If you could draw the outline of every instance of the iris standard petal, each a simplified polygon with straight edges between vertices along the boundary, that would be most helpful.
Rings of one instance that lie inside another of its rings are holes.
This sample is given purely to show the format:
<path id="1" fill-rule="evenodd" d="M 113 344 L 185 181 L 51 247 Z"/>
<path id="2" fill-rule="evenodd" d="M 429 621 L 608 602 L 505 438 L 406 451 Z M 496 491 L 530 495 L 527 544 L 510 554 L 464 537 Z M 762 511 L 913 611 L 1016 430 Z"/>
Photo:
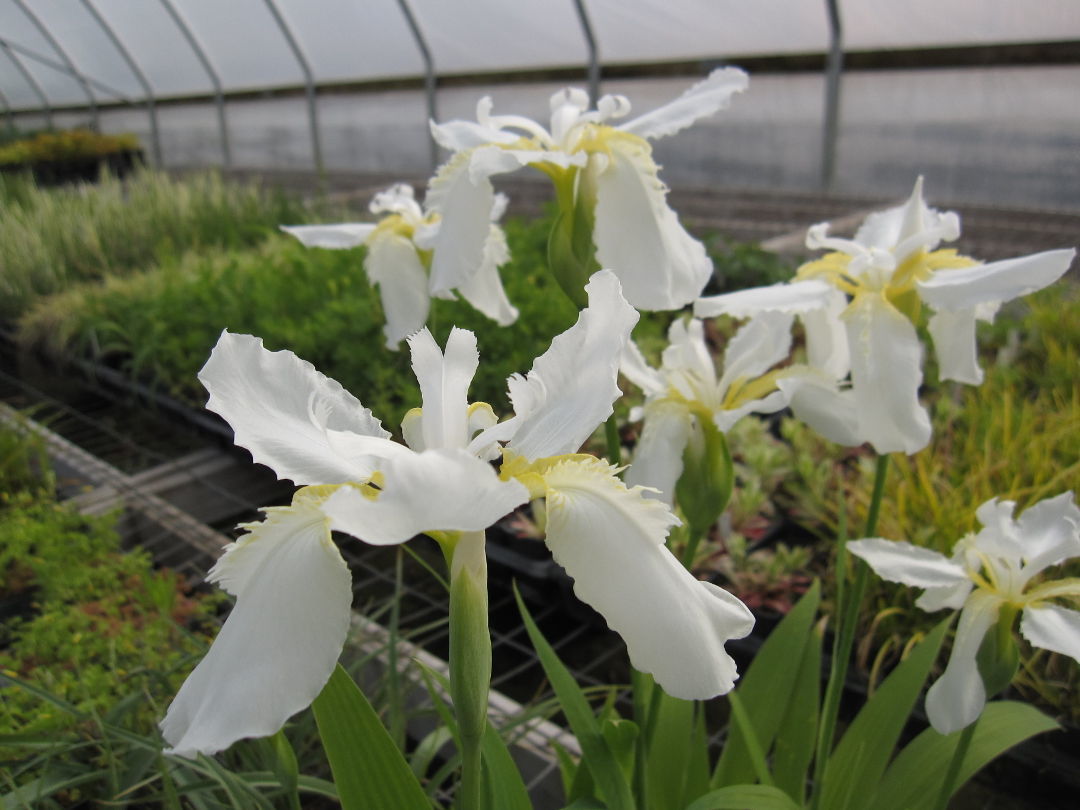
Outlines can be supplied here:
<path id="1" fill-rule="evenodd" d="M 1028 642 L 1037 647 L 1068 656 L 1080 663 L 1080 612 L 1047 603 L 1036 606 L 1024 607 L 1020 627 L 1021 633 Z"/>
<path id="2" fill-rule="evenodd" d="M 601 423 L 612 413 L 612 405 L 621 394 L 617 381 L 618 368 L 623 349 L 639 316 L 622 296 L 619 281 L 609 269 L 594 274 L 585 288 L 589 302 L 572 327 L 554 338 L 548 350 L 536 359 L 527 376 L 514 375 L 508 380 L 510 397 L 516 415 L 491 429 L 501 436 L 512 436 L 510 447 L 529 460 L 575 452 Z"/>
<path id="3" fill-rule="evenodd" d="M 610 140 L 610 164 L 595 176 L 597 193 L 593 237 L 598 264 L 613 269 L 622 283 L 624 296 L 637 309 L 652 311 L 682 308 L 699 296 L 712 272 L 712 264 L 702 244 L 687 233 L 666 201 L 667 189 L 660 180 L 647 143 L 637 138 L 612 136 Z M 586 171 L 594 172 L 595 159 Z"/>
<path id="4" fill-rule="evenodd" d="M 1042 500 L 1025 510 L 1017 521 L 1018 534 L 1022 537 L 1025 561 L 1025 574 L 1033 574 L 1072 557 L 1080 557 L 1080 510 L 1074 502 L 1072 492 L 1066 492 L 1054 497 Z"/>
<path id="5" fill-rule="evenodd" d="M 451 152 L 460 152 L 493 143 L 511 144 L 519 140 L 521 136 L 475 122 L 460 120 L 455 120 L 439 124 L 433 121 L 429 123 L 432 136 L 436 143 Z"/>
<path id="6" fill-rule="evenodd" d="M 445 354 L 438 346 L 430 332 L 425 328 L 410 337 L 408 343 L 411 353 L 413 371 L 420 386 L 423 406 L 421 416 L 422 445 L 425 449 L 464 448 L 468 442 L 468 389 L 479 365 L 479 357 L 475 335 L 470 331 L 453 327 L 447 341 Z"/>
<path id="7" fill-rule="evenodd" d="M 633 340 L 628 340 L 623 352 L 620 362 L 620 372 L 631 382 L 638 387 L 648 396 L 662 393 L 666 387 L 664 375 L 659 371 L 649 366 L 639 348 Z"/>
<path id="8" fill-rule="evenodd" d="M 817 279 L 809 279 L 739 291 L 716 296 L 701 298 L 695 301 L 693 309 L 695 317 L 712 317 L 727 315 L 738 318 L 746 318 L 770 310 L 800 314 L 826 308 L 835 297 L 837 291 L 827 282 Z"/>
<path id="9" fill-rule="evenodd" d="M 1067 271 L 1075 256 L 1074 249 L 1059 249 L 992 263 L 963 268 L 940 270 L 917 285 L 921 299 L 938 311 L 970 309 L 985 302 L 1005 302 L 1041 289 L 1056 281 Z"/>
<path id="10" fill-rule="evenodd" d="M 351 574 L 331 538 L 325 519 L 315 503 L 308 502 L 301 489 L 291 507 L 267 508 L 265 521 L 246 526 L 248 533 L 229 546 L 208 577 L 237 596 L 237 602 L 206 656 L 186 679 L 160 726 L 172 753 L 189 757 L 221 751 L 240 738 L 269 736 L 281 728 L 289 717 L 309 705 L 325 685 L 339 657 L 350 624 Z"/>
<path id="11" fill-rule="evenodd" d="M 306 246 L 333 249 L 344 249 L 353 248 L 363 244 L 377 226 L 374 224 L 360 223 L 335 224 L 300 226 L 279 226 L 282 231 L 293 236 Z"/>
<path id="12" fill-rule="evenodd" d="M 880 538 L 869 538 L 848 542 L 847 547 L 849 552 L 862 559 L 883 579 L 911 586 L 927 588 L 953 587 L 970 581 L 964 568 L 958 563 L 935 551 L 900 541 L 891 541 Z"/>
<path id="13" fill-rule="evenodd" d="M 839 380 L 847 376 L 850 369 L 850 353 L 847 341 L 847 332 L 840 317 L 847 306 L 846 296 L 838 290 L 831 289 L 824 307 L 813 309 L 800 313 L 799 317 L 804 327 L 806 344 L 807 362 L 811 367 L 820 369 L 833 378 Z"/>
<path id="14" fill-rule="evenodd" d="M 655 497 L 671 507 L 674 501 L 675 487 L 683 471 L 683 454 L 689 439 L 691 427 L 691 416 L 686 406 L 678 402 L 660 399 L 645 406 L 644 425 L 635 449 L 632 463 L 623 476 L 627 486 L 642 486 L 657 489 L 657 493 L 645 493 L 650 497 Z"/>
<path id="15" fill-rule="evenodd" d="M 927 612 L 933 612 L 947 608 L 955 610 L 961 609 L 974 586 L 971 580 L 964 582 L 959 582 L 954 585 L 927 588 L 915 602 L 916 607 Z"/>
<path id="16" fill-rule="evenodd" d="M 844 314 L 851 354 L 852 385 L 858 412 L 859 432 L 864 440 L 870 442 L 878 453 L 901 452 L 912 454 L 926 446 L 931 436 L 929 417 L 918 399 L 918 390 L 922 380 L 922 348 L 912 323 L 878 293 L 866 293 L 856 297 Z"/>
<path id="17" fill-rule="evenodd" d="M 254 460 L 271 468 L 282 478 L 290 479 L 299 484 L 325 484 L 361 480 L 370 475 L 371 467 L 361 459 L 343 456 L 334 450 L 327 437 L 328 429 L 388 440 L 390 435 L 363 405 L 335 381 L 316 371 L 312 365 L 288 351 L 269 352 L 263 347 L 263 339 L 224 331 L 199 375 L 199 379 L 209 392 L 208 408 L 223 417 L 233 427 L 236 443 L 250 451 Z"/>
<path id="18" fill-rule="evenodd" d="M 396 349 L 401 340 L 420 329 L 426 322 L 430 306 L 430 297 L 428 291 L 428 278 L 413 243 L 405 237 L 392 233 L 372 239 L 364 265 L 370 282 L 378 287 L 383 310 L 387 322 L 383 329 L 387 347 Z"/>
<path id="19" fill-rule="evenodd" d="M 507 326 L 515 322 L 518 316 L 518 311 L 510 302 L 506 294 L 498 271 L 499 267 L 509 261 L 510 257 L 505 235 L 502 229 L 495 225 L 490 225 L 488 238 L 484 245 L 482 262 L 476 273 L 457 288 L 458 293 L 473 307 L 502 326 Z"/>
<path id="20" fill-rule="evenodd" d="M 999 597 L 977 589 L 968 599 L 961 613 L 950 658 L 943 675 L 928 690 L 925 703 L 926 713 L 933 728 L 939 733 L 945 735 L 964 728 L 977 720 L 985 704 L 986 698 L 985 688 L 976 663 L 976 654 L 986 633 L 997 619 L 1001 601 Z"/>
<path id="21" fill-rule="evenodd" d="M 759 377 L 788 356 L 791 345 L 791 329 L 794 318 L 792 314 L 775 311 L 769 311 L 756 316 L 741 327 L 727 344 L 724 356 L 724 371 L 719 387 L 724 391 L 740 380 L 748 380 Z"/>
<path id="22" fill-rule="evenodd" d="M 731 690 L 737 677 L 735 664 L 723 647 L 727 640 L 746 636 L 755 624 L 751 613 L 737 598 L 714 586 L 694 579 L 664 545 L 664 538 L 677 520 L 662 503 L 646 497 L 640 489 L 629 489 L 613 475 L 614 468 L 599 459 L 562 461 L 543 475 L 547 489 L 547 544 L 556 560 L 574 580 L 574 593 L 604 616 L 609 626 L 624 638 L 633 667 L 651 674 L 671 696 L 686 699 L 705 699 Z"/>
<path id="23" fill-rule="evenodd" d="M 322 507 L 334 530 L 343 531 L 371 544 L 386 545 L 401 543 L 424 531 L 482 531 L 529 499 L 528 489 L 516 481 L 501 481 L 491 465 L 463 450 L 435 449 L 389 459 L 379 470 L 383 475 L 383 486 L 375 494 L 352 487 L 342 487 L 329 497 Z"/>
<path id="24" fill-rule="evenodd" d="M 623 124 L 618 129 L 647 139 L 663 137 L 674 134 L 690 126 L 701 118 L 709 116 L 728 107 L 733 95 L 746 89 L 749 81 L 747 74 L 738 68 L 727 67 L 714 70 L 706 79 L 694 85 L 674 100 L 663 106 Z"/>

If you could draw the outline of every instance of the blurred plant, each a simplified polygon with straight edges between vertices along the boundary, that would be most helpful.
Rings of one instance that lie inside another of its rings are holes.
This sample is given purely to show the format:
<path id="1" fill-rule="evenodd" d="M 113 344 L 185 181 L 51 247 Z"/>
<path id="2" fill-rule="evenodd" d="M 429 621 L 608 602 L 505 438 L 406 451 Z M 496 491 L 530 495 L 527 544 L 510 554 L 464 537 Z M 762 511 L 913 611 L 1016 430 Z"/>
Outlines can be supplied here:
<path id="1" fill-rule="evenodd" d="M 809 589 L 812 580 L 808 569 L 814 551 L 805 547 L 790 547 L 781 541 L 751 550 L 747 539 L 739 533 L 730 533 L 723 538 L 723 550 L 708 561 L 709 565 L 724 576 L 730 590 L 752 609 L 785 614 L 789 612 L 798 598 Z"/>
<path id="2" fill-rule="evenodd" d="M 282 221 L 300 222 L 311 216 L 302 205 L 279 192 L 267 192 L 254 185 L 227 184 L 215 173 L 195 174 L 179 180 L 160 172 L 141 171 L 122 182 L 108 177 L 94 187 L 25 190 L 0 195 L 0 319 L 11 319 L 26 309 L 36 297 L 64 290 L 73 283 L 131 273 L 184 251 L 255 245 Z"/>
<path id="3" fill-rule="evenodd" d="M 27 138 L 0 144 L 0 168 L 24 165 L 40 162 L 102 157 L 108 155 L 137 150 L 140 146 L 137 137 L 131 133 L 105 134 L 76 129 L 59 132 L 42 132 Z"/>

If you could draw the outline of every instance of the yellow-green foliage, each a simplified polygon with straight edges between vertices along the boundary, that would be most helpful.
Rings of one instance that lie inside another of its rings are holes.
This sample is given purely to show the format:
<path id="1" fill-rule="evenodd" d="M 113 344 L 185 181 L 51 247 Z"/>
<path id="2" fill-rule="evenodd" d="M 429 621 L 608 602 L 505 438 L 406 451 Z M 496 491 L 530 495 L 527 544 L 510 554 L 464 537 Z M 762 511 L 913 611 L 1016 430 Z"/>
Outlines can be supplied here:
<path id="1" fill-rule="evenodd" d="M 178 180 L 160 172 L 141 171 L 122 182 L 105 176 L 96 186 L 47 189 L 27 188 L 21 183 L 9 194 L 0 188 L 0 319 L 10 319 L 23 312 L 36 297 L 58 292 L 77 282 L 130 273 L 186 251 L 257 244 L 280 224 L 305 221 L 308 215 L 302 206 L 280 194 L 266 192 L 253 185 L 226 184 L 217 173 L 202 173 Z"/>
<path id="2" fill-rule="evenodd" d="M 77 129 L 60 132 L 41 132 L 32 137 L 14 141 L 0 146 L 0 167 L 24 165 L 40 162 L 103 157 L 107 155 L 139 149 L 138 137 L 130 133 L 114 134 L 101 134 L 86 130 Z"/>

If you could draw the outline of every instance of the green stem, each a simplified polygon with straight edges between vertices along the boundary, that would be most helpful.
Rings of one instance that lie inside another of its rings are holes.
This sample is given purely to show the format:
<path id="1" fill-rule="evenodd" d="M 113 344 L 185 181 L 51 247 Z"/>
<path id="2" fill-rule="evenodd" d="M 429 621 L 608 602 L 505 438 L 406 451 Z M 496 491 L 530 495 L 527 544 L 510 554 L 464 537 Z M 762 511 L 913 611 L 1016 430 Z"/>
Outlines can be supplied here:
<path id="1" fill-rule="evenodd" d="M 686 569 L 691 571 L 698 547 L 707 531 L 700 531 L 695 525 L 688 525 L 688 541 L 683 553 L 682 563 Z"/>
<path id="2" fill-rule="evenodd" d="M 605 423 L 606 454 L 609 462 L 615 466 L 621 466 L 621 446 L 616 415 L 614 411 Z"/>
<path id="3" fill-rule="evenodd" d="M 854 581 L 850 589 L 842 588 L 838 594 L 836 613 L 839 623 L 831 658 L 831 666 L 824 699 L 816 751 L 813 793 L 811 803 L 812 810 L 818 810 L 822 793 L 826 767 L 832 750 L 841 697 L 846 679 L 862 601 L 868 577 L 868 567 L 862 560 L 856 559 Z M 874 483 L 864 537 L 872 536 L 876 530 L 889 462 L 887 455 L 878 455 Z M 846 563 L 846 529 L 838 539 L 840 545 L 837 556 L 838 563 Z M 846 576 L 845 569 L 837 566 L 837 578 Z"/>
<path id="4" fill-rule="evenodd" d="M 454 548 L 451 564 L 450 643 L 450 688 L 457 722 L 462 761 L 461 779 L 457 793 L 457 807 L 461 810 L 475 810 L 479 807 L 482 790 L 481 745 L 487 721 L 487 702 L 491 673 L 491 642 L 488 619 L 487 572 L 483 532 L 466 532 L 461 535 Z"/>
<path id="5" fill-rule="evenodd" d="M 759 782 L 763 785 L 775 786 L 767 765 L 764 752 L 739 696 L 734 689 L 727 696 L 732 710 L 732 715 L 735 725 L 739 729 Z"/>
<path id="6" fill-rule="evenodd" d="M 946 810 L 950 798 L 956 788 L 957 779 L 965 757 L 973 739 L 976 723 L 971 723 L 962 731 L 945 775 L 936 805 L 941 810 Z"/>

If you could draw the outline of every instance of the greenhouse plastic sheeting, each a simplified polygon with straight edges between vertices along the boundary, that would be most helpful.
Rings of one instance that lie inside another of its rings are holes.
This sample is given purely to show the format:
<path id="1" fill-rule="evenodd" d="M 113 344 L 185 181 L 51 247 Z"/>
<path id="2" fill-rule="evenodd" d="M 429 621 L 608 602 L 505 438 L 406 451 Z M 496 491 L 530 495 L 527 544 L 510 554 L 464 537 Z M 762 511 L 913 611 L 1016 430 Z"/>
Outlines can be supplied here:
<path id="1" fill-rule="evenodd" d="M 603 65 L 696 59 L 736 61 L 738 57 L 827 51 L 829 42 L 825 0 L 583 0 Z M 435 71 L 442 75 L 586 64 L 586 42 L 573 0 L 406 0 L 431 53 Z M 1041 0 L 1035 3 L 1000 0 L 849 0 L 840 4 L 847 50 L 860 50 L 1053 41 L 1080 38 L 1080 11 L 1075 0 Z M 397 0 L 273 0 L 319 83 L 421 76 L 425 63 Z M 135 100 L 144 96 L 142 87 L 83 0 L 0 0 L 0 37 L 20 49 L 13 52 L 53 106 L 87 104 L 84 88 L 55 65 L 64 62 L 25 9 L 38 19 L 80 73 Z M 266 0 L 170 0 L 205 52 L 226 91 L 300 85 L 305 77 Z M 161 0 L 90 0 L 90 4 L 114 31 L 159 98 L 211 93 L 213 87 L 206 70 Z M 0 91 L 12 109 L 39 108 L 42 100 L 12 59 L 12 50 L 0 47 Z M 98 101 L 114 100 L 100 88 L 93 91 Z"/>

